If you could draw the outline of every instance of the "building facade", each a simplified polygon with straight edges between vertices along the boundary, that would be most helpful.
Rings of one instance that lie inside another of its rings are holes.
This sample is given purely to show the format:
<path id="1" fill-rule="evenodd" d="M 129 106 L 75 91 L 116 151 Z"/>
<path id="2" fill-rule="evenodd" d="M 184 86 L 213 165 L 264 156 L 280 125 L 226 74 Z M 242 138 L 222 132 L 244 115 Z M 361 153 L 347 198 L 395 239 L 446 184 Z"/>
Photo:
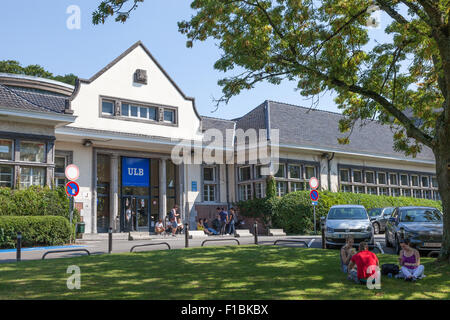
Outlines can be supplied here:
<path id="1" fill-rule="evenodd" d="M 427 147 L 414 159 L 392 150 L 392 133 L 388 127 L 372 122 L 354 131 L 349 145 L 339 145 L 336 139 L 343 136 L 338 130 L 339 114 L 270 101 L 266 101 L 240 118 L 231 120 L 203 117 L 198 114 L 194 99 L 185 95 L 141 42 L 138 42 L 89 79 L 79 79 L 75 87 L 47 79 L 0 73 L 0 187 L 24 188 L 34 185 L 57 187 L 65 185 L 64 169 L 69 164 L 76 164 L 80 169 L 80 193 L 75 199 L 75 207 L 80 211 L 88 233 L 103 233 L 111 227 L 116 232 L 135 230 L 152 232 L 155 221 L 164 219 L 172 206 L 178 203 L 183 220 L 194 227 L 197 217 L 213 217 L 217 206 L 226 207 L 237 201 L 265 196 L 266 175 L 262 174 L 263 167 L 278 168 L 273 173 L 276 180 L 277 194 L 281 196 L 292 191 L 308 189 L 308 179 L 314 176 L 319 178 L 321 189 L 350 192 L 438 199 L 433 153 Z M 223 152 L 222 161 L 211 162 L 179 163 L 173 159 L 173 149 L 183 143 L 205 150 L 210 146 L 204 140 L 212 129 L 230 139 L 219 148 Z M 271 156 L 268 162 L 252 161 L 236 162 L 238 152 L 237 135 L 250 129 L 263 130 L 271 149 L 277 148 L 276 157 Z M 278 128 L 277 137 L 271 134 Z"/>

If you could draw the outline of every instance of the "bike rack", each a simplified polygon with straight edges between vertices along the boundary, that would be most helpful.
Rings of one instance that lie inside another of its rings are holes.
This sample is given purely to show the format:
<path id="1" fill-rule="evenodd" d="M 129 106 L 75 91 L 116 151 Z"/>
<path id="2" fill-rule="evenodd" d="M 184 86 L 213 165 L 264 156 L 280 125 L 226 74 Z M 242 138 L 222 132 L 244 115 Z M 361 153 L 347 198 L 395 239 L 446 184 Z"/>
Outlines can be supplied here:
<path id="1" fill-rule="evenodd" d="M 75 252 L 86 252 L 90 257 L 90 252 L 86 249 L 72 249 L 68 250 L 61 250 L 47 251 L 42 257 L 42 259 L 43 261 L 48 254 L 58 253 Z"/>
<path id="2" fill-rule="evenodd" d="M 238 239 L 230 238 L 228 239 L 208 239 L 203 241 L 201 245 L 203 247 L 206 242 L 211 241 L 235 241 L 239 244 L 237 245 L 240 245 L 240 243 Z"/>
<path id="3" fill-rule="evenodd" d="M 133 246 L 130 250 L 130 252 L 133 252 L 134 248 L 147 246 L 162 245 L 167 245 L 167 246 L 169 250 L 171 249 L 170 245 L 166 242 L 162 242 L 160 243 L 155 243 L 147 244 L 137 245 Z"/>
<path id="4" fill-rule="evenodd" d="M 281 239 L 274 241 L 273 245 L 277 245 L 278 242 L 293 243 L 301 243 L 305 245 L 305 246 L 309 248 L 309 246 L 307 242 L 303 240 L 289 239 Z"/>

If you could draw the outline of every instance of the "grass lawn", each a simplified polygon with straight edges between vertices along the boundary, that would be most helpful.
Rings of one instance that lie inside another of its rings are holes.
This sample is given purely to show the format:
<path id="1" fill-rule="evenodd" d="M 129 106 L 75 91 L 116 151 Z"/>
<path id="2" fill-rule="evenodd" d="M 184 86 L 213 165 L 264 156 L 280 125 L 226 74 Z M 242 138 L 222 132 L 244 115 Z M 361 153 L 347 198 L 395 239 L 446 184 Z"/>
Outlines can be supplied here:
<path id="1" fill-rule="evenodd" d="M 366 286 L 350 283 L 339 269 L 339 250 L 310 249 L 270 246 L 226 246 L 157 251 L 78 257 L 74 258 L 32 261 L 25 261 L 18 263 L 0 264 L 0 299 L 194 299 L 383 299 L 450 299 L 450 266 L 436 263 L 434 259 L 423 258 L 422 262 L 425 266 L 426 278 L 414 283 L 383 277 L 381 290 L 368 290 Z M 66 284 L 67 278 L 71 275 L 66 273 L 68 265 L 78 265 L 81 270 L 81 290 L 68 290 Z M 396 263 L 396 255 L 379 255 L 380 263 Z"/>

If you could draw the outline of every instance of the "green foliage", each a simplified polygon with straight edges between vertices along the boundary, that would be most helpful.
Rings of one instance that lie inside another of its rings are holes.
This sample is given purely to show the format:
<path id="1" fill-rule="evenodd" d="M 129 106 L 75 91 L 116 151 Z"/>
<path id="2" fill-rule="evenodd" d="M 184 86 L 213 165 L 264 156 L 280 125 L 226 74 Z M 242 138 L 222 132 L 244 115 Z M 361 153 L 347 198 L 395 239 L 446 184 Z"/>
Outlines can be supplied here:
<path id="1" fill-rule="evenodd" d="M 272 198 L 276 197 L 276 184 L 275 180 L 273 176 L 269 176 L 267 179 L 266 184 L 266 197 L 268 198 Z"/>
<path id="2" fill-rule="evenodd" d="M 15 248 L 16 246 L 17 233 L 22 232 L 22 246 L 25 247 L 52 245 L 62 245 L 67 243 L 70 241 L 71 233 L 71 228 L 68 220 L 62 217 L 52 216 L 0 216 L 0 248 Z"/>
<path id="3" fill-rule="evenodd" d="M 0 61 L 0 73 L 20 74 L 39 77 L 58 81 L 72 85 L 75 85 L 76 80 L 76 76 L 72 74 L 68 74 L 63 76 L 58 76 L 60 75 L 55 76 L 50 72 L 45 69 L 39 65 L 29 65 L 23 68 L 18 61 L 10 60 Z"/>
<path id="4" fill-rule="evenodd" d="M 235 204 L 235 207 L 238 208 L 239 215 L 250 218 L 258 219 L 262 222 L 265 227 L 271 225 L 271 221 L 274 209 L 280 199 L 276 197 L 271 198 L 255 198 L 250 200 L 244 201 L 240 201 Z"/>
<path id="5" fill-rule="evenodd" d="M 18 189 L 0 188 L 0 216 L 60 216 L 66 218 L 69 222 L 69 200 L 63 188 L 51 189 L 48 187 L 40 188 L 42 187 L 33 186 L 27 189 Z M 77 210 L 74 210 L 73 222 L 79 222 L 79 214 Z"/>
<path id="6" fill-rule="evenodd" d="M 363 205 L 366 209 L 396 206 L 428 206 L 435 207 L 442 211 L 442 204 L 438 201 L 408 197 L 399 197 L 381 196 L 341 192 L 335 193 L 327 191 L 321 191 L 320 196 L 316 210 L 316 224 L 317 230 L 320 230 L 320 217 L 325 217 L 331 206 L 343 204 L 354 204 Z M 287 233 L 300 234 L 310 233 L 314 229 L 313 220 L 313 209 L 308 191 L 296 191 L 283 196 L 274 209 L 272 220 L 275 227 L 283 228 Z"/>

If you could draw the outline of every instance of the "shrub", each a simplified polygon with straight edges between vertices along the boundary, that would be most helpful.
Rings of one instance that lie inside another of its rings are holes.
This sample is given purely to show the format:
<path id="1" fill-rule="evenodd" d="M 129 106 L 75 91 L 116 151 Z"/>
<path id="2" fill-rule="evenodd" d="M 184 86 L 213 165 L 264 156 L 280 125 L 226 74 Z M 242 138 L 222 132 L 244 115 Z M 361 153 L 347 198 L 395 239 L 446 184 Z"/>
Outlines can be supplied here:
<path id="1" fill-rule="evenodd" d="M 46 245 L 62 245 L 67 243 L 70 241 L 71 229 L 69 221 L 65 217 L 49 216 L 0 216 L 0 248 L 16 248 L 16 243 L 17 233 L 22 232 L 22 246 L 26 247 Z"/>
<path id="2" fill-rule="evenodd" d="M 342 204 L 357 204 L 362 205 L 368 210 L 372 208 L 378 208 L 394 206 L 428 206 L 435 207 L 442 211 L 442 202 L 425 199 L 421 199 L 409 197 L 400 197 L 380 196 L 364 194 L 347 193 L 341 192 L 335 193 L 327 191 L 320 191 L 320 196 L 316 210 L 316 226 L 318 231 L 320 228 L 320 217 L 326 216 L 331 206 Z M 294 233 L 301 234 L 311 232 L 314 228 L 313 219 L 313 209 L 308 191 L 297 191 L 285 195 L 274 208 L 273 217 L 272 221 L 275 227 L 282 228 L 288 233 Z"/>
<path id="3" fill-rule="evenodd" d="M 271 225 L 272 215 L 273 211 L 279 200 L 279 198 L 271 197 L 273 198 L 257 198 L 245 201 L 241 201 L 235 204 L 239 211 L 239 215 L 250 218 L 259 219 L 263 224 L 265 229 L 266 228 Z"/>

